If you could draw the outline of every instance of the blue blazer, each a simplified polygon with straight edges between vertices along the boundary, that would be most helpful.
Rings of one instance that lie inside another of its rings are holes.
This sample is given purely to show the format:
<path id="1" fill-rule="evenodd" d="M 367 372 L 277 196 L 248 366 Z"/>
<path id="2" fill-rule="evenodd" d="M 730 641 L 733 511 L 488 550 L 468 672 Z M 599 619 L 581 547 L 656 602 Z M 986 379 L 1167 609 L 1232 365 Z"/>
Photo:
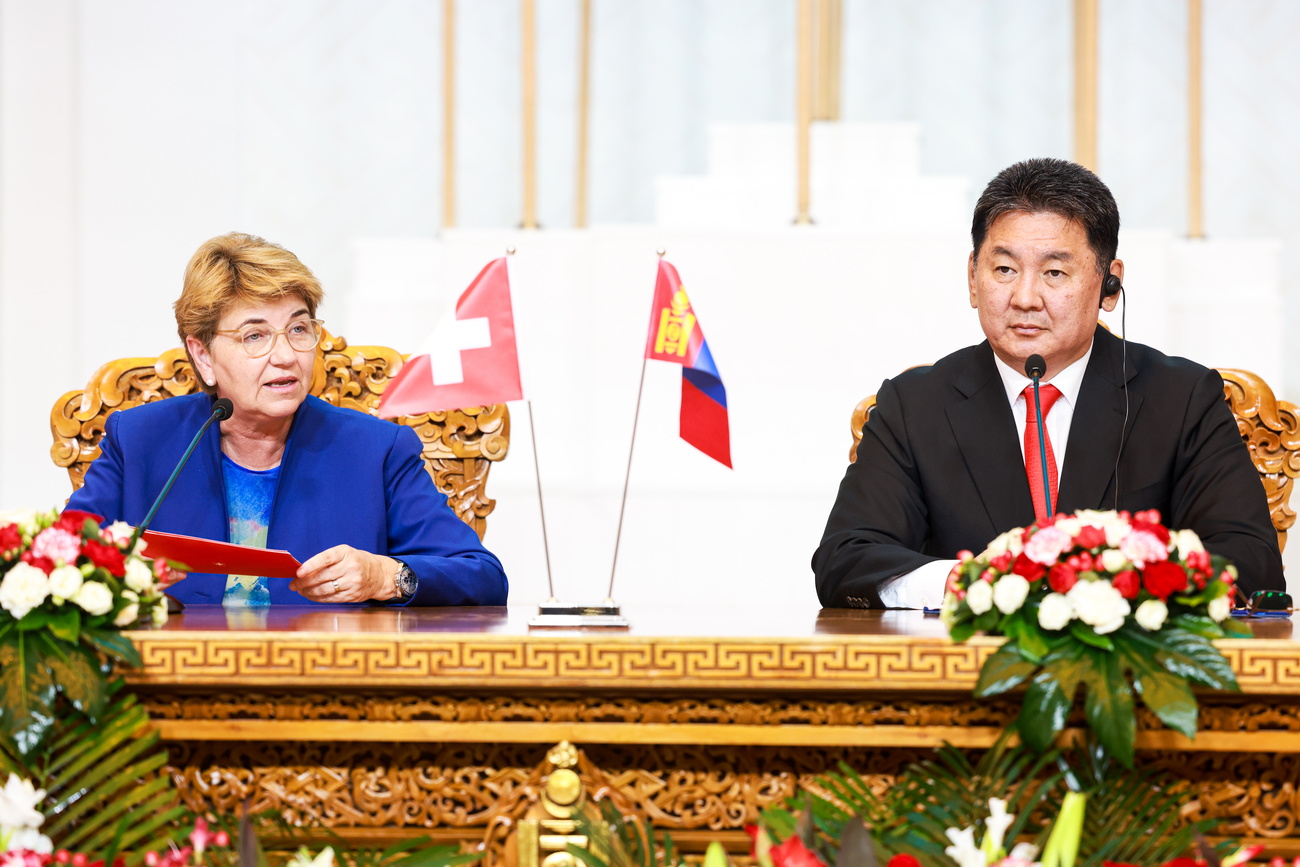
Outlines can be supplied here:
<path id="1" fill-rule="evenodd" d="M 408 605 L 505 605 L 508 584 L 501 563 L 483 547 L 475 531 L 456 517 L 424 468 L 420 441 L 413 430 L 308 396 L 297 411 L 285 447 L 268 530 L 268 548 L 289 550 L 300 562 L 338 543 L 398 559 L 410 566 L 418 578 L 418 589 Z M 89 466 L 84 486 L 73 494 L 67 506 L 136 525 L 141 522 L 195 433 L 211 413 L 212 397 L 195 393 L 151 403 L 108 416 L 100 456 Z M 152 529 L 228 542 L 229 532 L 218 430 L 207 431 L 150 525 Z M 168 591 L 184 603 L 221 603 L 227 576 L 193 573 Z M 272 604 L 317 604 L 288 588 L 288 579 L 269 579 Z"/>

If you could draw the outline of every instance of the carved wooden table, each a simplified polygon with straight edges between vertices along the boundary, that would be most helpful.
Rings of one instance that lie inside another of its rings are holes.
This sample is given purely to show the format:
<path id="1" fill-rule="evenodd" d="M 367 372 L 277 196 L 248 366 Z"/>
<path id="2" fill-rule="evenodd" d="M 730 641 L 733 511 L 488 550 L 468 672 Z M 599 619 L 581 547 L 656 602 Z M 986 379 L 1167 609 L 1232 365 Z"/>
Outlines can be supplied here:
<path id="1" fill-rule="evenodd" d="M 943 741 L 974 748 L 988 746 L 1018 711 L 1014 701 L 975 701 L 969 698 L 979 667 L 998 642 L 987 638 L 953 646 L 938 621 L 913 612 L 743 609 L 709 613 L 670 609 L 628 611 L 628 631 L 528 631 L 532 608 L 372 609 L 316 607 L 255 614 L 194 607 L 161 630 L 133 633 L 146 665 L 130 678 L 158 723 L 186 802 L 234 814 L 247 797 L 253 810 L 275 810 L 287 820 L 320 822 L 346 838 L 380 841 L 417 834 L 487 845 L 490 863 L 513 862 L 503 842 L 537 799 L 552 766 L 547 750 L 564 740 L 578 748 L 575 768 L 587 793 L 609 793 L 624 808 L 647 818 L 689 851 L 714 838 L 745 850 L 742 828 L 762 807 L 791 795 L 799 782 L 846 761 L 882 788 L 903 767 Z M 1139 761 L 1166 767 L 1191 783 L 1198 795 L 1195 813 L 1221 819 L 1224 833 L 1268 840 L 1278 852 L 1300 852 L 1300 645 L 1289 621 L 1271 620 L 1257 624 L 1255 639 L 1221 643 L 1240 678 L 1242 695 L 1202 695 L 1202 731 L 1193 742 L 1140 718 Z"/>

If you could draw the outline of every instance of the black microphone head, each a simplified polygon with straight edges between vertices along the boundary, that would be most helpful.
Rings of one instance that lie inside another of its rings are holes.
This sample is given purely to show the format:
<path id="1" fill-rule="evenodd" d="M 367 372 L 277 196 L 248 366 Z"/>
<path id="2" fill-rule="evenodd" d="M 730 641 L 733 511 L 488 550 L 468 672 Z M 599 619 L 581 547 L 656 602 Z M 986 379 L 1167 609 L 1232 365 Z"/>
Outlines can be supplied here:
<path id="1" fill-rule="evenodd" d="M 1033 354 L 1026 359 L 1025 369 L 1026 375 L 1033 379 L 1041 378 L 1046 373 L 1046 364 L 1044 358 L 1038 354 Z"/>
<path id="2" fill-rule="evenodd" d="M 217 417 L 218 421 L 229 419 L 233 414 L 234 409 L 233 402 L 228 398 L 219 398 L 213 402 L 212 413 Z"/>

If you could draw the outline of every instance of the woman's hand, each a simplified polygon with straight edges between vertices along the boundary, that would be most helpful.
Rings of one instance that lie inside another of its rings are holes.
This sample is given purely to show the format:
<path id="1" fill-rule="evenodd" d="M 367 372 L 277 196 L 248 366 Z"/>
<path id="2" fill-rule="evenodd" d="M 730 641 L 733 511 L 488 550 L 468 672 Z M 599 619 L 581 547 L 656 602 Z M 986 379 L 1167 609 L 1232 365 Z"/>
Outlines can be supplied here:
<path id="1" fill-rule="evenodd" d="M 396 576 L 401 564 L 395 559 L 362 551 L 347 545 L 339 545 L 320 552 L 302 564 L 289 588 L 319 603 L 344 603 L 396 598 Z"/>

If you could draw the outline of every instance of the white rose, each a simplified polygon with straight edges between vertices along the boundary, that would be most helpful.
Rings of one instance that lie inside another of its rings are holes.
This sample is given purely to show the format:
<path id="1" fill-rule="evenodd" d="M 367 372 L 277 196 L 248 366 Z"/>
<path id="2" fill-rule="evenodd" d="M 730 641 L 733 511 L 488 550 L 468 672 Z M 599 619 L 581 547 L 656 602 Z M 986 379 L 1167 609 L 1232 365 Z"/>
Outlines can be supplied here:
<path id="1" fill-rule="evenodd" d="M 133 557 L 127 560 L 125 570 L 125 583 L 127 587 L 138 593 L 148 592 L 153 587 L 154 577 L 150 567 L 137 558 Z"/>
<path id="2" fill-rule="evenodd" d="M 1107 572 L 1115 574 L 1123 570 L 1129 561 L 1120 551 L 1114 548 L 1108 548 L 1102 552 L 1099 558 L 1103 569 Z"/>
<path id="3" fill-rule="evenodd" d="M 1105 580 L 1091 581 L 1080 580 L 1068 591 L 1067 595 L 1079 619 L 1091 626 L 1097 634 L 1106 634 L 1114 631 L 1120 627 L 1131 610 L 1129 603 L 1110 582 Z"/>
<path id="4" fill-rule="evenodd" d="M 1167 605 L 1159 599 L 1148 599 L 1139 605 L 1134 616 L 1136 621 L 1140 626 L 1148 631 L 1157 631 L 1162 627 L 1168 615 Z"/>
<path id="5" fill-rule="evenodd" d="M 89 581 L 84 583 L 71 600 L 92 616 L 103 615 L 113 608 L 113 595 L 108 586 L 100 582 Z"/>
<path id="6" fill-rule="evenodd" d="M 50 593 L 49 581 L 45 573 L 40 569 L 23 562 L 18 562 L 8 571 L 0 582 L 0 605 L 16 619 L 21 619 L 29 612 L 43 603 Z"/>
<path id="7" fill-rule="evenodd" d="M 46 795 L 45 790 L 37 790 L 30 781 L 11 773 L 6 784 L 0 791 L 0 825 L 6 829 L 37 828 L 43 823 L 43 816 L 37 808 Z"/>
<path id="8" fill-rule="evenodd" d="M 163 626 L 167 621 L 168 617 L 167 606 L 164 600 L 155 605 L 151 612 L 151 619 L 154 626 L 159 627 Z"/>
<path id="9" fill-rule="evenodd" d="M 1054 526 L 1072 537 L 1076 537 L 1084 525 L 1080 519 L 1076 517 L 1068 517 L 1057 520 Z"/>
<path id="10" fill-rule="evenodd" d="M 116 615 L 113 622 L 115 626 L 124 627 L 131 625 L 138 619 L 139 615 L 138 595 L 134 592 L 130 590 L 124 590 L 122 596 L 130 603 Z"/>
<path id="11" fill-rule="evenodd" d="M 991 610 L 993 602 L 993 593 L 991 585 L 986 581 L 978 580 L 967 589 L 965 601 L 974 614 L 979 615 Z"/>
<path id="12" fill-rule="evenodd" d="M 0 511 L 0 525 L 16 524 L 24 534 L 33 535 L 38 530 L 37 521 L 38 513 L 31 509 Z"/>
<path id="13" fill-rule="evenodd" d="M 1172 532 L 1170 540 L 1171 549 L 1176 549 L 1178 559 L 1186 560 L 1189 555 L 1201 552 L 1205 550 L 1201 541 L 1196 533 L 1191 530 L 1184 529 Z"/>
<path id="14" fill-rule="evenodd" d="M 1038 615 L 1039 624 L 1042 628 L 1053 631 L 1063 629 L 1075 616 L 1073 605 L 1065 594 L 1057 593 L 1049 593 L 1040 603 Z"/>
<path id="15" fill-rule="evenodd" d="M 114 544 L 118 545 L 122 545 L 129 541 L 134 532 L 134 528 L 125 522 L 119 520 L 102 529 L 102 535 Z"/>
<path id="16" fill-rule="evenodd" d="M 1030 588 L 1029 582 L 1022 576 L 1013 573 L 1002 577 L 994 584 L 992 597 L 995 605 L 1003 614 L 1010 614 L 1020 609 L 1028 595 Z"/>
<path id="17" fill-rule="evenodd" d="M 1231 612 L 1231 605 L 1230 596 L 1225 595 L 1217 597 L 1209 602 L 1207 608 L 1207 612 L 1211 618 L 1217 621 L 1222 621 L 1228 618 Z"/>
<path id="18" fill-rule="evenodd" d="M 49 592 L 60 604 L 75 595 L 83 583 L 83 577 L 81 571 L 78 567 L 65 565 L 55 568 L 49 576 Z"/>

